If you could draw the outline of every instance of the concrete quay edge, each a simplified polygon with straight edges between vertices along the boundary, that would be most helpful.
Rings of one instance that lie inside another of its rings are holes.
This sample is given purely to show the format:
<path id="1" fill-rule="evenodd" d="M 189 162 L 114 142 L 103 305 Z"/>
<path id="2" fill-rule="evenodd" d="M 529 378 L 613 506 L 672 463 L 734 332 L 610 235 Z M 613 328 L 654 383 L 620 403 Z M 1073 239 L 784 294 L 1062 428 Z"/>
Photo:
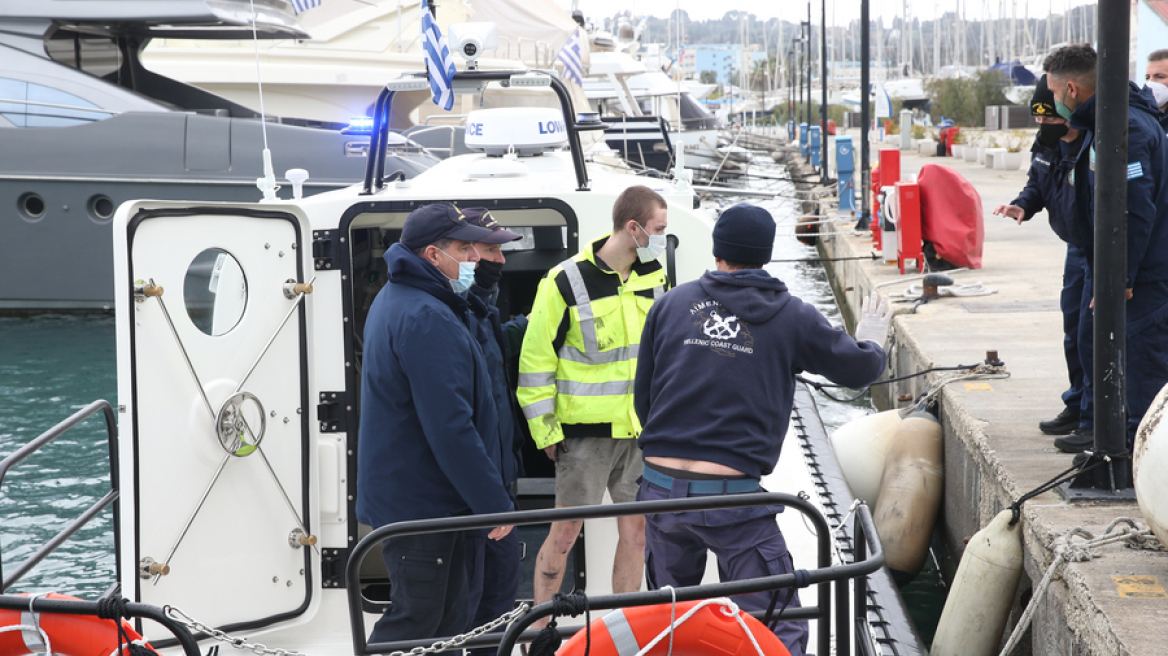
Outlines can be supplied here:
<path id="1" fill-rule="evenodd" d="M 937 158 L 901 151 L 902 179 L 929 163 L 953 167 L 981 194 L 985 231 L 982 269 L 951 274 L 957 284 L 978 281 L 996 292 L 990 295 L 936 300 L 907 315 L 909 304 L 898 304 L 891 331 L 889 376 L 899 376 L 930 367 L 979 363 L 989 350 L 997 350 L 1011 375 L 1009 379 L 950 383 L 941 393 L 939 408 L 945 436 L 945 497 L 933 540 L 946 580 L 951 580 L 967 538 L 1024 493 L 1036 488 L 1071 466 L 1071 455 L 1060 453 L 1036 425 L 1062 410 L 1061 393 L 1069 386 L 1062 346 L 1062 316 L 1058 305 L 1066 247 L 1049 228 L 1045 211 L 1022 225 L 991 213 L 996 206 L 1009 203 L 1026 184 L 1026 170 L 1002 171 L 952 158 Z M 1093 560 L 1065 564 L 1036 610 L 1030 629 L 1014 654 L 1057 655 L 1150 655 L 1168 653 L 1168 598 L 1122 596 L 1116 577 L 1154 577 L 1161 588 L 1168 588 L 1168 554 L 1113 545 L 1104 546 Z M 1130 517 L 1146 526 L 1135 502 L 1068 502 L 1054 490 L 1030 500 L 1023 507 L 1024 577 L 1015 596 L 1006 635 L 1012 631 L 1033 591 L 1052 561 L 1054 541 L 1077 526 L 1101 536 L 1115 517 Z M 884 295 L 900 292 L 914 281 L 901 279 L 896 267 L 870 260 L 844 260 L 824 263 L 849 326 L 858 318 L 860 302 L 874 287 Z M 818 250 L 824 258 L 862 257 L 874 251 L 870 234 L 821 236 Z M 900 394 L 917 395 L 938 379 L 936 374 L 891 385 L 887 393 L 874 395 L 878 408 L 892 407 Z M 833 198 L 830 214 L 840 217 L 838 226 L 825 231 L 848 231 L 856 222 L 852 215 L 835 211 Z M 811 171 L 796 155 L 787 158 L 793 172 L 809 175 Z"/>

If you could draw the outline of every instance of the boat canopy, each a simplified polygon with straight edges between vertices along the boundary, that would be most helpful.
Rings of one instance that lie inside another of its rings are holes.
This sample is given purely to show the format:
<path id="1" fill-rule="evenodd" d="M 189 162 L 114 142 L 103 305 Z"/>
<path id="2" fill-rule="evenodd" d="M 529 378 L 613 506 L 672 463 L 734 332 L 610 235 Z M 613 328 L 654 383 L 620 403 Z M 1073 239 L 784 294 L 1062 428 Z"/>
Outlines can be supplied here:
<path id="1" fill-rule="evenodd" d="M 1011 62 L 1002 62 L 992 65 L 989 70 L 1002 72 L 1008 79 L 1010 84 L 1017 85 L 1031 85 L 1036 84 L 1037 79 L 1034 73 L 1017 61 Z"/>
<path id="2" fill-rule="evenodd" d="M 209 39 L 218 38 L 239 39 L 252 37 L 252 3 L 248 0 L 156 0 L 149 2 L 131 1 L 57 0 L 0 0 L 0 15 L 7 21 L 51 21 L 57 27 L 83 33 L 110 36 L 123 36 Z M 259 38 L 308 38 L 300 26 L 288 0 L 254 0 L 256 31 Z"/>

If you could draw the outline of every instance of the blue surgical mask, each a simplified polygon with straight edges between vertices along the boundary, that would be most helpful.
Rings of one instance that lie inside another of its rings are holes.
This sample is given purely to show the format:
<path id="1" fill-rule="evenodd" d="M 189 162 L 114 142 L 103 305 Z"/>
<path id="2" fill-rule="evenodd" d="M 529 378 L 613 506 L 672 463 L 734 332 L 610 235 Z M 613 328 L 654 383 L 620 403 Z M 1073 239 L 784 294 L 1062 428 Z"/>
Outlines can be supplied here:
<path id="1" fill-rule="evenodd" d="M 448 278 L 449 283 L 453 291 L 460 294 L 469 290 L 474 282 L 475 262 L 460 262 L 440 249 L 439 252 L 456 262 L 459 268 L 459 276 L 455 279 Z"/>
<path id="2" fill-rule="evenodd" d="M 638 257 L 640 262 L 645 263 L 658 259 L 666 249 L 666 235 L 651 235 L 645 231 L 643 227 L 637 224 L 638 228 L 648 237 L 648 242 L 647 246 L 643 247 L 638 246 L 637 251 Z"/>
<path id="3" fill-rule="evenodd" d="M 1070 121 L 1074 111 L 1056 97 L 1055 98 L 1055 108 L 1058 115 L 1068 121 Z M 1065 94 L 1064 96 L 1070 94 Z"/>

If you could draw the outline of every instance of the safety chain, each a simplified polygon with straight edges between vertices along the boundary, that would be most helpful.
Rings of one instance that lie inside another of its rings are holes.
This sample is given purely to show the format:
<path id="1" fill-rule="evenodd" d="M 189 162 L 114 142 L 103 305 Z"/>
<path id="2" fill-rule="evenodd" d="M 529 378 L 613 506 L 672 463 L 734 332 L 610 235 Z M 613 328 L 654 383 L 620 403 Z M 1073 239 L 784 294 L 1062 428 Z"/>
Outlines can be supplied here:
<path id="1" fill-rule="evenodd" d="M 260 643 L 250 643 L 242 638 L 237 638 L 192 618 L 180 609 L 172 606 L 164 606 L 164 614 L 197 633 L 201 632 L 214 639 L 225 643 L 237 649 L 250 651 L 254 654 L 276 656 L 309 656 L 302 652 L 280 648 L 272 648 Z M 531 609 L 529 604 L 523 603 L 511 611 L 492 621 L 463 634 L 458 635 L 444 641 L 436 642 L 427 647 L 416 647 L 408 651 L 393 651 L 387 656 L 420 656 L 460 647 L 469 640 L 486 634 L 505 624 L 510 624 Z"/>
<path id="2" fill-rule="evenodd" d="M 1098 537 L 1081 527 L 1072 528 L 1064 535 L 1055 539 L 1052 545 L 1054 556 L 1043 577 L 1033 591 L 1030 601 L 1001 652 L 999 656 L 1008 656 L 1017 645 L 1030 624 L 1039 601 L 1046 592 L 1062 565 L 1067 562 L 1084 562 L 1103 555 L 1098 547 L 1122 541 L 1127 548 L 1153 550 L 1166 550 L 1149 528 L 1141 528 L 1132 518 L 1120 517 L 1111 522 L 1102 536 Z M 1127 524 L 1122 528 L 1116 528 L 1121 524 Z"/>

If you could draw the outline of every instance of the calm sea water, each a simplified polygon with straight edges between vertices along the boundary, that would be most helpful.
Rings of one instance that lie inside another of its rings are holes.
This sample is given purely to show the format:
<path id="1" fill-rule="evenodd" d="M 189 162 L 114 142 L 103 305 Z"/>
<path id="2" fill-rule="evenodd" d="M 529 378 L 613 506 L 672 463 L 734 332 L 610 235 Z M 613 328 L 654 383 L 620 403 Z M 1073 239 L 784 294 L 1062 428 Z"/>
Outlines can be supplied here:
<path id="1" fill-rule="evenodd" d="M 95 399 L 107 399 L 116 407 L 116 363 L 114 318 L 105 316 L 43 316 L 31 318 L 0 318 L 0 456 L 7 455 Z M 0 489 L 0 561 L 8 569 L 23 561 L 109 489 L 109 466 L 104 422 L 99 413 L 11 470 Z M 108 509 L 12 588 L 13 592 L 56 591 L 88 598 L 96 597 L 114 581 L 112 516 Z M 793 293 L 816 306 L 836 326 L 844 323 L 822 267 L 817 263 L 787 262 L 771 264 L 767 269 L 786 282 Z M 926 643 L 930 642 L 943 603 L 944 591 L 938 572 L 931 566 L 903 591 Z M 791 237 L 797 213 L 790 198 L 758 203 L 770 209 L 779 223 L 774 259 L 804 259 L 818 257 L 814 248 L 801 244 Z M 818 395 L 820 411 L 828 431 L 873 410 L 866 399 L 850 404 L 837 403 Z"/>

